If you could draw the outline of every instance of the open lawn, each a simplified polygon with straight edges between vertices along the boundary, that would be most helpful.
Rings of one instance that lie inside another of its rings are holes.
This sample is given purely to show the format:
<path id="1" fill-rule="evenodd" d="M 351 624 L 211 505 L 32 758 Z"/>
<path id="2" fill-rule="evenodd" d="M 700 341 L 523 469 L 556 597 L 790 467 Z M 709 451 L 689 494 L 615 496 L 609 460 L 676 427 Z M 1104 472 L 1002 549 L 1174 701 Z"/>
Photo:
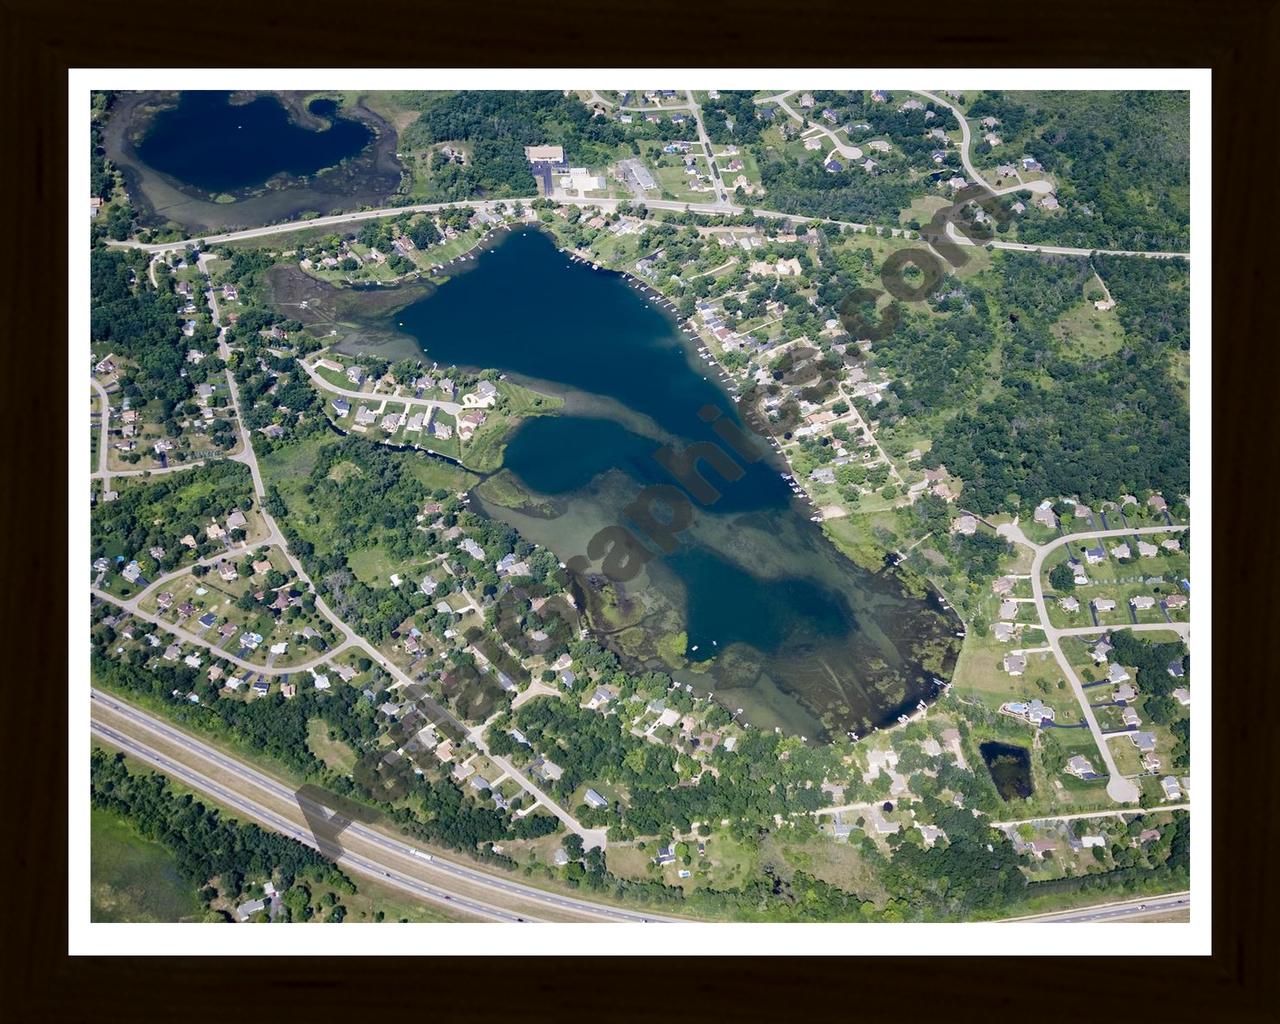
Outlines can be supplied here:
<path id="1" fill-rule="evenodd" d="M 354 751 L 344 742 L 336 738 L 331 738 L 329 729 L 323 719 L 316 717 L 309 720 L 307 724 L 307 745 L 311 752 L 336 771 L 349 775 L 354 767 L 356 759 Z"/>
<path id="2" fill-rule="evenodd" d="M 953 681 L 958 694 L 975 696 L 994 710 L 1006 701 L 1031 699 L 1038 696 L 1062 712 L 1072 712 L 1074 703 L 1065 689 L 1060 698 L 1055 688 L 1045 694 L 1037 684 L 1042 681 L 1052 688 L 1060 676 L 1059 669 L 1050 652 L 1028 653 L 1026 671 L 1020 676 L 1010 676 L 1002 667 L 1003 657 L 1019 647 L 1017 643 L 1002 644 L 989 635 L 982 636 L 975 630 L 970 630 L 964 640 Z M 1027 646 L 1040 646 L 1041 637 L 1038 631 L 1030 631 Z"/>
<path id="3" fill-rule="evenodd" d="M 1092 359 L 1118 351 L 1124 343 L 1124 332 L 1114 310 L 1103 311 L 1097 310 L 1092 302 L 1082 300 L 1062 314 L 1051 326 L 1051 331 L 1062 344 L 1066 354 L 1075 359 Z"/>
<path id="4" fill-rule="evenodd" d="M 93 807 L 90 813 L 91 871 L 91 922 L 196 922 L 204 919 L 204 913 L 193 885 L 178 873 L 174 858 L 162 844 L 141 837 L 128 820 L 108 810 Z"/>

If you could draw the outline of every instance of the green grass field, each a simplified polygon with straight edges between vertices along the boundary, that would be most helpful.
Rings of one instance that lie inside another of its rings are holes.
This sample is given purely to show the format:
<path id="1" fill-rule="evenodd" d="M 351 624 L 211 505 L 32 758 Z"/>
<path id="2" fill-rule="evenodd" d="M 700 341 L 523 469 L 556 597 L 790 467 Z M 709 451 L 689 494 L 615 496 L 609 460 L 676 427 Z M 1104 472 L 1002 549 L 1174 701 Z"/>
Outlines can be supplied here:
<path id="1" fill-rule="evenodd" d="M 173 856 L 160 844 L 141 837 L 127 820 L 110 811 L 93 808 L 90 821 L 91 859 L 91 922 L 194 922 L 203 920 L 204 915 L 194 887 L 179 875 Z"/>

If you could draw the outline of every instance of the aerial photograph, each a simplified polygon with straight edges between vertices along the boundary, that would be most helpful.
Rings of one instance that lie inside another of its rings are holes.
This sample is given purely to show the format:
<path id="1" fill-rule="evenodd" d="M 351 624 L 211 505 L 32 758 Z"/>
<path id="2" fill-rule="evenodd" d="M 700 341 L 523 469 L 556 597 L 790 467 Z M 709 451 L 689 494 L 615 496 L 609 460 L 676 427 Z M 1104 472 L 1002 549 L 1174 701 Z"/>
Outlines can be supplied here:
<path id="1" fill-rule="evenodd" d="M 620 89 L 526 88 L 388 88 L 314 89 L 324 76 L 297 74 L 297 89 L 214 89 L 170 72 L 162 89 L 85 89 L 90 236 L 84 253 L 82 183 L 72 187 L 73 286 L 90 337 L 71 336 L 72 448 L 89 468 L 88 522 L 72 523 L 73 564 L 89 570 L 72 645 L 87 728 L 73 737 L 72 844 L 87 866 L 71 891 L 95 924 L 608 923 L 597 943 L 634 925 L 840 922 L 870 939 L 889 924 L 1072 923 L 1132 937 L 1192 921 L 1192 689 L 1211 685 L 1192 676 L 1192 93 L 1164 88 L 933 88 L 879 88 L 873 72 L 773 88 L 645 88 L 691 80 L 673 70 L 667 83 L 605 76 Z M 248 929 L 284 942 L 307 929 Z M 1194 785 L 1208 801 L 1205 756 Z"/>

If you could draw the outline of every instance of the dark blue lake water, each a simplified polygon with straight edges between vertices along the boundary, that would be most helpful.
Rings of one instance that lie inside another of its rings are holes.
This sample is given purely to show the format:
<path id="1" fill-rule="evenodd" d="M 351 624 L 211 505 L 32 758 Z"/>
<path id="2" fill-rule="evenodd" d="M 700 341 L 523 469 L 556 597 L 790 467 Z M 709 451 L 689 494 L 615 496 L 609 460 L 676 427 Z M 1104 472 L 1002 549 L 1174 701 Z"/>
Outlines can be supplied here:
<path id="1" fill-rule="evenodd" d="M 232 105 L 229 92 L 209 91 L 181 92 L 177 106 L 158 112 L 135 150 L 147 165 L 182 182 L 210 192 L 228 193 L 261 185 L 281 172 L 302 178 L 361 153 L 374 137 L 373 130 L 359 121 L 336 116 L 338 106 L 333 100 L 314 99 L 308 110 L 330 123 L 325 130 L 312 130 L 298 125 L 276 97 L 262 95 L 243 105 Z"/>
<path id="2" fill-rule="evenodd" d="M 812 737 L 882 725 L 934 693 L 933 672 L 949 671 L 954 627 L 929 601 L 906 593 L 896 575 L 861 570 L 837 551 L 810 517 L 814 510 L 791 493 L 774 456 L 749 463 L 714 433 L 706 418 L 712 406 L 723 420 L 743 427 L 730 396 L 696 355 L 668 313 L 643 297 L 626 277 L 571 261 L 539 230 L 514 233 L 433 294 L 394 315 L 397 328 L 414 336 L 429 358 L 447 366 L 492 367 L 568 400 L 563 414 L 528 420 L 514 432 L 505 452 L 504 467 L 557 514 L 536 516 L 485 502 L 485 509 L 572 563 L 600 529 L 620 523 L 644 539 L 640 524 L 624 510 L 646 486 L 678 484 L 688 497 L 693 517 L 672 554 L 647 544 L 651 557 L 640 576 L 617 587 L 627 624 L 609 635 L 616 649 L 652 664 L 656 639 L 684 631 L 689 667 L 675 674 L 760 725 L 781 727 Z M 703 462 L 702 474 L 720 496 L 706 505 L 654 457 L 664 444 L 678 450 L 698 442 L 714 442 L 729 456 L 741 478 L 727 481 Z M 607 635 L 618 622 L 601 614 L 597 621 Z M 756 436 L 755 451 L 768 453 L 768 442 Z M 932 654 L 939 665 L 928 671 L 921 665 Z"/>

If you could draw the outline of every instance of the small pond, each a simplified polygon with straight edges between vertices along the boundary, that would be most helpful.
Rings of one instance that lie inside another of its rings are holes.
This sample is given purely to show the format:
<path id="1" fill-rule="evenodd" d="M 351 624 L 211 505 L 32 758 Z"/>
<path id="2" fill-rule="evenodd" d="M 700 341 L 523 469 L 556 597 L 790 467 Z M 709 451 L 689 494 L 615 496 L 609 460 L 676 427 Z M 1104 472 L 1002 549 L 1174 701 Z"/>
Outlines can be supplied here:
<path id="1" fill-rule="evenodd" d="M 996 741 L 988 741 L 980 745 L 979 752 L 990 773 L 1000 795 L 1006 801 L 1029 798 L 1034 792 L 1032 780 L 1030 752 L 1028 748 Z"/>

